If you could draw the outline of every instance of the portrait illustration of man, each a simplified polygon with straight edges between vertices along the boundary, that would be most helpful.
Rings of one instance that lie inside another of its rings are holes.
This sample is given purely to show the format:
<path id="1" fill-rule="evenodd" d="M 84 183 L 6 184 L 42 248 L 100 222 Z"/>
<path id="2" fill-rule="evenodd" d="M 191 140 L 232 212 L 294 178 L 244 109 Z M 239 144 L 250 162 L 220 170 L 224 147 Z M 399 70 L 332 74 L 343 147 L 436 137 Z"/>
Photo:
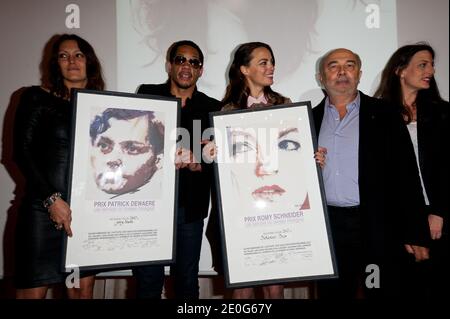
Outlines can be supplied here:
<path id="1" fill-rule="evenodd" d="M 90 157 L 93 179 L 97 188 L 97 193 L 102 193 L 110 198 L 129 193 L 135 193 L 151 182 L 155 184 L 157 173 L 161 171 L 164 152 L 164 124 L 156 115 L 157 113 L 150 111 L 113 108 L 108 108 L 96 115 L 90 123 L 90 141 L 91 148 Z M 154 189 L 159 192 L 160 186 L 155 185 Z"/>

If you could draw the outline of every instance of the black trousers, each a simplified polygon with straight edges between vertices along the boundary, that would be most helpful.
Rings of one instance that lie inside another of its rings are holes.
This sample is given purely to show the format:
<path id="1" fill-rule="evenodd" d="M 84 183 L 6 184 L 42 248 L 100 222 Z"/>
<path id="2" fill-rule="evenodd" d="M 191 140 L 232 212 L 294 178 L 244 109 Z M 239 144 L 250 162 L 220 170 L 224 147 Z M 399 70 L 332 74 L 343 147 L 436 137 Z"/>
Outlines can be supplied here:
<path id="1" fill-rule="evenodd" d="M 365 270 L 366 265 L 364 265 L 361 223 L 361 214 L 358 206 L 348 207 L 344 207 L 328 206 L 328 210 L 334 247 L 338 270 L 339 278 L 335 279 L 326 279 L 317 282 L 318 296 L 319 299 L 354 299 L 361 293 Z"/>
<path id="2" fill-rule="evenodd" d="M 429 276 L 426 277 L 429 281 L 429 298 L 432 300 L 438 300 L 443 301 L 444 299 L 448 301 L 448 297 L 450 285 L 450 255 L 449 234 L 445 232 L 439 240 L 433 240 L 430 249 L 429 272 Z"/>
<path id="3" fill-rule="evenodd" d="M 190 300 L 199 298 L 199 285 L 198 278 L 200 257 L 204 223 L 203 219 L 188 223 L 185 222 L 185 210 L 180 207 L 178 211 L 177 230 L 176 259 L 176 263 L 171 265 L 171 274 L 174 279 L 174 296 L 178 299 L 188 299 Z M 137 291 L 135 296 L 139 299 L 161 299 L 165 276 L 164 270 L 164 266 L 155 265 L 153 266 L 146 266 L 134 267 L 132 271 L 136 279 Z"/>
<path id="4" fill-rule="evenodd" d="M 388 299 L 393 300 L 400 299 L 421 300 L 442 298 L 444 289 L 448 289 L 448 249 L 431 249 L 431 260 L 423 262 L 416 262 L 413 255 L 407 253 L 403 243 L 395 240 L 385 243 L 382 256 L 373 256 L 371 250 L 364 245 L 364 228 L 362 222 L 362 213 L 358 207 L 340 207 L 328 206 L 328 210 L 337 264 L 339 278 L 317 281 L 318 299 L 353 299 L 357 298 L 380 299 Z M 370 283 L 372 272 L 366 269 L 370 262 L 377 267 L 379 276 L 379 285 L 375 287 L 366 284 L 366 279 Z M 435 245 L 445 245 L 445 237 L 443 241 L 435 241 Z M 430 282 L 436 286 L 430 288 Z M 430 271 L 430 267 L 435 270 Z"/>

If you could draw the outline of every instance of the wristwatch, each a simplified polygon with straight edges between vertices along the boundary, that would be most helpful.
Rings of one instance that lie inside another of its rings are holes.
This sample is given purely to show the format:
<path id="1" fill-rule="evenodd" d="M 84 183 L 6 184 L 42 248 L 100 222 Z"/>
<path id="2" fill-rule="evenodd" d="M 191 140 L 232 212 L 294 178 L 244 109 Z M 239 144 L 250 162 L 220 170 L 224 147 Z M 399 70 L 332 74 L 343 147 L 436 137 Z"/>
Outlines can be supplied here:
<path id="1" fill-rule="evenodd" d="M 56 192 L 51 195 L 46 199 L 43 202 L 43 206 L 48 209 L 56 200 L 62 196 L 60 192 Z"/>

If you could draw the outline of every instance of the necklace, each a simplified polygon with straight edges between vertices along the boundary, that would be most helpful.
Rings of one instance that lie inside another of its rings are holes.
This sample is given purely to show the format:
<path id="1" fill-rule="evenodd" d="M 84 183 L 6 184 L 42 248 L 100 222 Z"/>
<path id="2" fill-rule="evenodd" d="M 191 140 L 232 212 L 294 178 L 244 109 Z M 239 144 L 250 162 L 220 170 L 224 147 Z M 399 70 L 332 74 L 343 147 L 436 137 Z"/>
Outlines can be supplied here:
<path id="1" fill-rule="evenodd" d="M 415 122 L 417 121 L 417 110 L 416 103 L 415 101 L 409 105 L 406 103 L 404 103 L 404 105 L 407 115 L 407 117 L 405 113 L 405 120 L 408 121 L 408 117 L 410 121 Z"/>

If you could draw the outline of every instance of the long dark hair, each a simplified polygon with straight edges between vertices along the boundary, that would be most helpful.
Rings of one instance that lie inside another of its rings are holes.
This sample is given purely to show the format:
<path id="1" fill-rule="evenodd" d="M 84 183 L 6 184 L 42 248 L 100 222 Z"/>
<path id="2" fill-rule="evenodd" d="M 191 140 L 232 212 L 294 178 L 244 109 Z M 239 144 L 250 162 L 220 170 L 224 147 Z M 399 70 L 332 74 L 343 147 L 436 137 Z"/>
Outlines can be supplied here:
<path id="1" fill-rule="evenodd" d="M 375 97 L 382 98 L 399 108 L 399 112 L 403 115 L 407 123 L 411 122 L 412 118 L 412 115 L 409 109 L 405 106 L 400 81 L 400 72 L 407 67 L 415 54 L 420 51 L 429 51 L 431 54 L 434 61 L 435 53 L 432 47 L 427 42 L 420 42 L 415 44 L 402 46 L 391 56 L 382 72 L 380 84 L 374 95 Z M 430 80 L 430 87 L 427 89 L 419 90 L 416 99 L 416 106 L 419 107 L 426 104 L 441 102 L 442 100 L 434 76 Z"/>
<path id="2" fill-rule="evenodd" d="M 58 62 L 58 55 L 60 46 L 64 41 L 71 40 L 76 41 L 80 50 L 86 56 L 86 68 L 87 82 L 86 89 L 103 90 L 105 85 L 102 75 L 102 69 L 99 61 L 92 46 L 84 39 L 74 34 L 62 34 L 56 39 L 51 48 L 50 58 L 48 66 L 49 68 L 47 78 L 43 82 L 43 86 L 48 89 L 54 94 L 62 97 L 67 98 L 71 95 L 68 89 L 64 84 L 63 77 Z"/>
<path id="3" fill-rule="evenodd" d="M 256 48 L 265 48 L 269 50 L 272 56 L 274 65 L 275 64 L 275 60 L 273 52 L 270 46 L 261 42 L 248 42 L 240 45 L 234 54 L 234 58 L 229 70 L 228 76 L 229 78 L 229 83 L 226 89 L 225 95 L 222 101 L 224 105 L 231 103 L 241 110 L 247 107 L 247 99 L 250 94 L 250 90 L 248 86 L 245 78 L 240 69 L 241 66 L 249 66 L 250 62 L 253 58 L 252 53 Z M 275 105 L 284 103 L 285 98 L 278 93 L 273 91 L 269 85 L 263 88 L 265 96 Z"/>

